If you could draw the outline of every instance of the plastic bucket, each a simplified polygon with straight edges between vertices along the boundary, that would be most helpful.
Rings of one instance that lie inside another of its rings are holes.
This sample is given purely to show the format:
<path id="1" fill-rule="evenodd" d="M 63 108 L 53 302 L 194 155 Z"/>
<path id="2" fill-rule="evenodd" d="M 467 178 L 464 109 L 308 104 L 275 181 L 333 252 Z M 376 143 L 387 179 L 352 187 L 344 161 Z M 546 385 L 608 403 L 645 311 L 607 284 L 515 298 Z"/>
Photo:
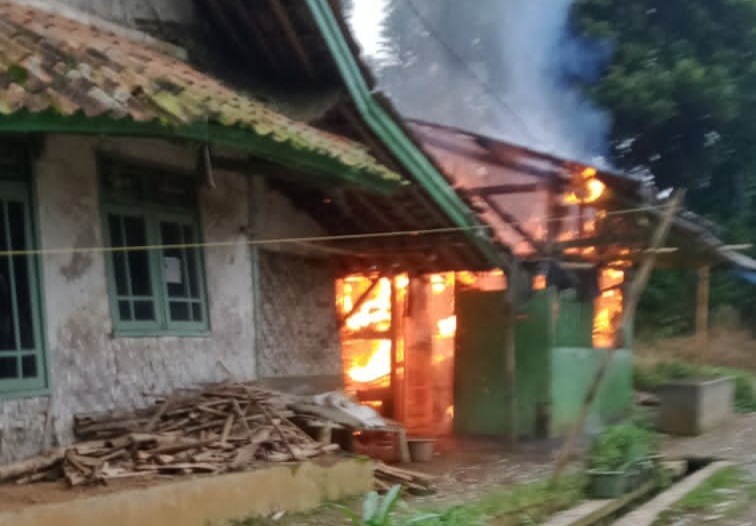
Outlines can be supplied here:
<path id="1" fill-rule="evenodd" d="M 429 439 L 408 439 L 408 445 L 411 459 L 414 462 L 422 463 L 431 461 L 433 456 L 435 440 Z"/>

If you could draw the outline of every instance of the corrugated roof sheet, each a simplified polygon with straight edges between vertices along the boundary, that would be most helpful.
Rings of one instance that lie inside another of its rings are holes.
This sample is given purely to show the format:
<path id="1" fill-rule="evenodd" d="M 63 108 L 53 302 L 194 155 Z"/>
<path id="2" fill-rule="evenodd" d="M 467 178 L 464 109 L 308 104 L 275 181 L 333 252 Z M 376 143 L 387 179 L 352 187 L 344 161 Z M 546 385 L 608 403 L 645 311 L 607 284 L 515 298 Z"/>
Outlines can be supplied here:
<path id="1" fill-rule="evenodd" d="M 51 112 L 64 116 L 82 114 L 88 117 L 130 118 L 137 122 L 158 122 L 167 129 L 207 123 L 245 130 L 336 161 L 386 181 L 400 181 L 400 176 L 377 162 L 362 145 L 293 120 L 271 110 L 262 103 L 234 90 L 176 58 L 162 54 L 143 42 L 139 42 L 105 29 L 83 23 L 53 12 L 32 8 L 7 0 L 0 0 L 0 115 L 10 115 L 26 109 L 30 113 Z"/>

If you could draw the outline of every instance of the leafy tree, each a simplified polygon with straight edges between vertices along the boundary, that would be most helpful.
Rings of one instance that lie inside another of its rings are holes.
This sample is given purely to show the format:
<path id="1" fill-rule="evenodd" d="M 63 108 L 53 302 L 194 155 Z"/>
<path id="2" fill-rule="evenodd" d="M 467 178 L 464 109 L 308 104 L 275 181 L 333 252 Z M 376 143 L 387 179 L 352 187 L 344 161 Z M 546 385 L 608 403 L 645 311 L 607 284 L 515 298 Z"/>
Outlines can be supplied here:
<path id="1" fill-rule="evenodd" d="M 587 36 L 610 41 L 615 47 L 612 60 L 599 83 L 589 88 L 588 93 L 613 115 L 612 151 L 615 162 L 624 169 L 651 169 L 659 185 L 688 188 L 688 203 L 694 210 L 728 226 L 726 239 L 731 242 L 756 242 L 756 149 L 752 146 L 756 133 L 756 0 L 575 0 L 571 20 L 578 31 Z M 651 319 L 670 319 L 674 314 L 657 299 L 661 290 L 669 293 L 666 297 L 683 296 L 695 279 L 681 273 L 677 276 L 656 276 L 642 305 Z M 734 303 L 750 311 L 752 291 L 721 276 L 715 276 L 712 292 L 712 303 Z"/>

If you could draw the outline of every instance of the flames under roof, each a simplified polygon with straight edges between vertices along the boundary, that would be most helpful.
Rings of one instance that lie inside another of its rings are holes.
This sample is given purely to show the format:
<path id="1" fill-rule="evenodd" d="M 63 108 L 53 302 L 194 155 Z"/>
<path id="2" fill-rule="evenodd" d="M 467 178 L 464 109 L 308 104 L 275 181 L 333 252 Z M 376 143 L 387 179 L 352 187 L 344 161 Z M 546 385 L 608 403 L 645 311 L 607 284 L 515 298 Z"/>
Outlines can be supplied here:
<path id="1" fill-rule="evenodd" d="M 260 76 L 273 79 L 284 92 L 305 84 L 314 89 L 344 89 L 343 79 L 304 2 L 285 0 L 265 0 L 251 4 L 240 0 L 232 0 L 221 4 L 207 0 L 194 0 L 230 62 L 237 69 L 256 69 Z M 517 180 L 525 178 L 542 182 L 557 179 L 567 182 L 569 173 L 584 165 L 467 131 L 419 121 L 403 121 L 389 100 L 377 90 L 369 69 L 359 59 L 359 48 L 349 33 L 337 0 L 330 0 L 332 9 L 373 96 L 425 153 L 487 228 L 478 233 L 485 238 L 503 229 L 492 217 L 491 207 L 477 200 L 469 188 L 450 177 L 452 171 L 439 155 L 441 151 L 454 153 L 458 164 L 490 166 L 507 169 L 500 179 L 488 185 L 524 185 Z M 273 183 L 296 204 L 318 220 L 330 234 L 345 235 L 449 229 L 455 226 L 434 201 L 415 181 L 392 197 L 375 196 L 351 189 L 312 188 L 293 184 L 283 178 Z M 400 269 L 415 272 L 436 272 L 444 270 L 481 270 L 491 267 L 470 241 L 468 233 L 450 231 L 431 235 L 357 239 L 328 244 L 327 250 L 340 258 L 345 271 Z M 669 243 L 690 249 L 666 259 L 668 263 L 707 261 L 726 261 L 738 266 L 756 270 L 756 262 L 727 248 L 722 242 L 714 225 L 689 211 L 678 214 Z M 412 176 L 362 120 L 348 96 L 344 94 L 312 124 L 366 143 L 380 162 L 412 180 Z M 617 208 L 650 208 L 644 214 L 653 226 L 654 207 L 662 205 L 655 188 L 647 181 L 610 170 L 599 170 L 599 178 L 612 190 Z M 503 210 L 516 218 L 538 204 L 536 196 L 521 192 L 515 194 L 516 205 Z M 510 231 L 508 236 L 497 236 L 502 254 L 510 252 L 524 237 L 504 226 Z M 529 257 L 537 259 L 537 251 Z"/>
<path id="2" fill-rule="evenodd" d="M 499 242 L 506 244 L 527 259 L 536 260 L 547 255 L 539 251 L 538 237 L 531 227 L 539 218 L 533 219 L 534 209 L 544 210 L 542 225 L 547 230 L 549 219 L 547 196 L 549 188 L 563 189 L 568 185 L 573 174 L 592 168 L 582 163 L 564 159 L 464 130 L 412 119 L 407 124 L 426 151 L 442 169 L 450 184 L 465 197 L 481 219 L 493 229 Z M 713 222 L 684 209 L 675 218 L 668 242 L 668 251 L 659 257 L 661 266 L 686 266 L 713 263 L 727 263 L 745 269 L 756 270 L 756 261 L 734 250 L 720 239 L 720 230 Z M 649 239 L 648 228 L 653 228 L 665 203 L 651 181 L 612 170 L 596 169 L 596 175 L 610 191 L 611 201 L 602 203 L 606 210 L 632 219 L 623 223 L 647 223 L 647 228 L 628 228 L 625 240 L 620 235 L 612 241 L 629 245 Z M 530 245 L 530 250 L 516 250 L 521 245 Z"/>

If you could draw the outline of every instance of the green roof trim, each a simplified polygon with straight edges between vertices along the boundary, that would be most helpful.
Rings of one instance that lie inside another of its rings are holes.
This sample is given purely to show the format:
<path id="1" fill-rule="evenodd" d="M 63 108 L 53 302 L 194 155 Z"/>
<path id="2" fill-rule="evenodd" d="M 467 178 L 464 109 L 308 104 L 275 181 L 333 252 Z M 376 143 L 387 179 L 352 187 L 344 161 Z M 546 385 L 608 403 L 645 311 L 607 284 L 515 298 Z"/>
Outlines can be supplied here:
<path id="1" fill-rule="evenodd" d="M 475 226 L 483 226 L 432 163 L 373 96 L 370 89 L 350 48 L 328 0 L 307 0 L 307 4 L 328 46 L 355 105 L 363 118 L 373 131 L 394 154 L 455 225 L 466 230 L 466 236 L 493 267 L 500 267 L 504 264 L 493 243 L 476 232 Z"/>
<path id="2" fill-rule="evenodd" d="M 84 22 L 73 15 L 26 5 L 20 2 L 0 2 L 0 131 L 81 133 L 182 138 L 220 145 L 251 153 L 284 165 L 315 171 L 330 178 L 332 183 L 355 185 L 361 188 L 388 192 L 404 183 L 401 176 L 379 162 L 365 145 L 319 129 L 275 111 L 263 102 L 232 87 L 148 43 Z"/>
<path id="3" fill-rule="evenodd" d="M 67 116 L 51 111 L 36 113 L 22 110 L 10 115 L 0 115 L 0 133 L 51 133 L 173 139 L 187 140 L 242 151 L 287 167 L 312 173 L 316 180 L 312 183 L 349 184 L 379 193 L 390 194 L 397 189 L 397 180 L 365 176 L 363 169 L 359 166 L 348 166 L 336 158 L 321 155 L 308 149 L 298 149 L 290 144 L 276 140 L 273 135 L 263 135 L 238 127 L 228 127 L 217 124 L 191 124 L 183 126 L 171 126 L 154 121 L 138 122 L 130 118 L 88 117 L 82 114 Z"/>

